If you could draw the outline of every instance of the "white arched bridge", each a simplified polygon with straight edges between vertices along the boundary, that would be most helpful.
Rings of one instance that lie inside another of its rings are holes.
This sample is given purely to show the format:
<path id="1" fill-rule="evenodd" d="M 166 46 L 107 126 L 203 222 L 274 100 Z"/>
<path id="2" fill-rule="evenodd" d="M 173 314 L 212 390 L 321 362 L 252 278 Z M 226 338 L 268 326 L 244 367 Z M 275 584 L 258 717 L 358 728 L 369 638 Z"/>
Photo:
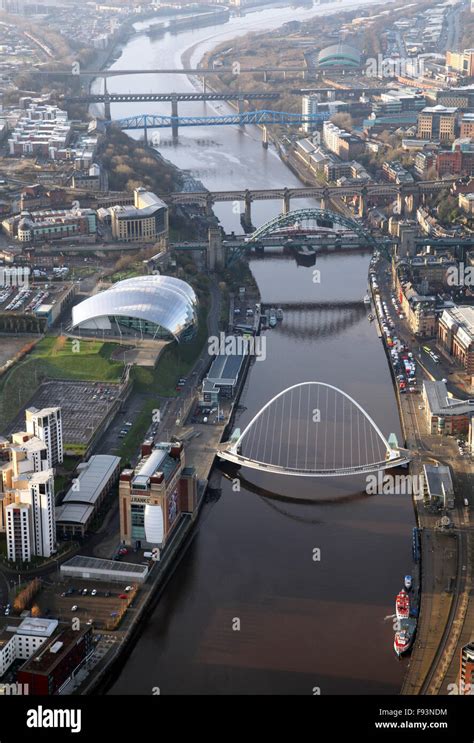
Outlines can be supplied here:
<path id="1" fill-rule="evenodd" d="M 291 386 L 274 396 L 254 417 L 241 433 L 237 432 L 231 441 L 221 444 L 216 454 L 219 458 L 241 466 L 275 474 L 306 477 L 323 477 L 346 476 L 371 473 L 406 464 L 412 459 L 409 451 L 390 444 L 368 413 L 348 394 L 332 385 L 321 382 L 309 381 Z"/>

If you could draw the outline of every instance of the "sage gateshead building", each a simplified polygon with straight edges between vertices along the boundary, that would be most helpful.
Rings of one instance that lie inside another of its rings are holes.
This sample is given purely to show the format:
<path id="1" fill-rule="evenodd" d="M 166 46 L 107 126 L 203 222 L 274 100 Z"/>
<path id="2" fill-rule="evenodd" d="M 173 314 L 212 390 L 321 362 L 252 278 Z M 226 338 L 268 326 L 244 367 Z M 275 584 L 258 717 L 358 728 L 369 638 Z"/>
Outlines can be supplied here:
<path id="1" fill-rule="evenodd" d="M 86 299 L 72 309 L 72 326 L 87 335 L 108 335 L 116 337 L 135 337 L 156 339 L 187 340 L 193 337 L 197 328 L 198 314 L 198 302 L 195 292 L 189 284 L 177 278 L 159 275 L 146 275 L 128 279 L 118 282 L 106 290 Z"/>

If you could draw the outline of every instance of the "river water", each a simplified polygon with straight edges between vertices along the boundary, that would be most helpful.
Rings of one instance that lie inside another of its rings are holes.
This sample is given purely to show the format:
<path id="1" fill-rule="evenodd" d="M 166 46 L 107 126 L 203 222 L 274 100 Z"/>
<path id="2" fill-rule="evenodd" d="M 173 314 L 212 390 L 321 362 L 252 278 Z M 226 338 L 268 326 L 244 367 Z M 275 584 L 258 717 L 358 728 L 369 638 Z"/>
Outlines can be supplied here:
<path id="1" fill-rule="evenodd" d="M 394 598 L 411 563 L 412 504 L 408 496 L 368 496 L 362 493 L 363 483 L 355 479 L 316 480 L 275 477 L 248 470 L 240 491 L 235 493 L 229 480 L 223 480 L 221 498 L 205 506 L 193 539 L 111 690 L 112 694 L 150 694 L 155 686 L 164 694 L 314 694 L 353 694 L 398 693 L 406 663 L 397 661 L 392 649 Z M 242 428 L 272 396 L 294 383 L 315 380 L 337 385 L 364 406 L 386 435 L 394 431 L 400 437 L 400 425 L 384 349 L 364 310 L 339 304 L 359 300 L 366 292 L 369 254 L 319 256 L 320 283 L 313 282 L 314 268 L 297 266 L 292 258 L 275 255 L 251 260 L 251 267 L 265 302 L 306 304 L 286 311 L 283 322 L 267 334 L 267 359 L 253 364 L 241 400 L 243 409 L 235 423 Z M 171 146 L 170 134 L 161 135 L 160 148 L 165 157 L 202 180 L 207 188 L 271 187 L 299 185 L 295 176 L 283 165 L 273 150 L 262 149 L 260 132 L 256 128 L 216 127 L 207 129 L 180 129 L 178 146 Z M 114 68 L 180 67 L 185 52 L 195 67 L 206 50 L 241 33 L 278 26 L 288 20 L 308 18 L 323 9 L 273 8 L 259 10 L 215 28 L 202 28 L 152 41 L 145 36 L 129 40 Z M 192 83 L 183 75 L 111 78 L 109 91 L 192 91 Z M 258 202 L 253 205 L 253 223 L 258 226 L 281 211 L 278 202 Z M 180 104 L 180 114 L 211 114 L 226 110 L 225 104 Z M 228 203 L 215 209 L 226 230 L 240 230 L 239 217 Z M 112 106 L 113 119 L 139 112 L 136 104 Z M 301 496 L 315 498 L 309 505 L 266 496 L 263 490 L 283 496 Z M 146 113 L 169 113 L 169 104 L 146 104 Z M 314 560 L 314 549 L 320 550 L 320 560 Z"/>

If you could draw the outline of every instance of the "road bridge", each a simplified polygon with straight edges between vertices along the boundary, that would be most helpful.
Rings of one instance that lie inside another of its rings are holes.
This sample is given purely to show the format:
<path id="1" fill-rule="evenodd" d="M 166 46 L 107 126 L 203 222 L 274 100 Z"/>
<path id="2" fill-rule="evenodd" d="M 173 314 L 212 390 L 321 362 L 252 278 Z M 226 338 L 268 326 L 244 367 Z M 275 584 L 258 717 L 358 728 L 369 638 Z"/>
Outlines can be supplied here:
<path id="1" fill-rule="evenodd" d="M 225 93 L 211 92 L 201 93 L 197 92 L 187 93 L 183 92 L 161 93 L 150 92 L 146 93 L 110 93 L 106 90 L 102 93 L 94 93 L 66 96 L 62 99 L 65 104 L 104 104 L 104 115 L 106 120 L 111 120 L 111 104 L 118 103 L 171 102 L 171 117 L 178 117 L 178 102 L 221 101 L 237 101 L 239 113 L 244 113 L 244 101 L 267 100 L 276 100 L 280 99 L 280 94 L 276 92 L 255 91 L 251 92 L 240 91 Z"/>

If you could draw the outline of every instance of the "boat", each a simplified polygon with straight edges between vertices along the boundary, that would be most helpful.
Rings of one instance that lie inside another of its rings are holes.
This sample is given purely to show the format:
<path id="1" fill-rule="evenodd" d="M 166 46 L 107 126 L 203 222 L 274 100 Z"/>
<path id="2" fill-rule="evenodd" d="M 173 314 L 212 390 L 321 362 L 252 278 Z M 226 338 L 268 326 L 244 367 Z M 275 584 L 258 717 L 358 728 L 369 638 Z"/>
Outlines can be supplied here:
<path id="1" fill-rule="evenodd" d="M 282 308 L 278 308 L 276 312 L 276 317 L 279 321 L 283 320 L 283 312 Z"/>
<path id="2" fill-rule="evenodd" d="M 398 619 L 404 619 L 409 617 L 410 613 L 410 601 L 407 592 L 403 588 L 399 593 L 396 598 L 396 615 Z"/>
<path id="3" fill-rule="evenodd" d="M 276 312 L 274 308 L 271 308 L 269 316 L 269 323 L 270 327 L 275 327 L 277 323 L 277 317 Z"/>
<path id="4" fill-rule="evenodd" d="M 406 653 L 411 648 L 413 641 L 414 636 L 408 627 L 395 633 L 394 642 L 394 650 L 398 657 Z"/>
<path id="5" fill-rule="evenodd" d="M 367 294 L 366 294 L 363 301 L 364 301 L 364 304 L 369 305 L 371 304 L 371 299 L 369 295 Z"/>
<path id="6" fill-rule="evenodd" d="M 408 575 L 406 575 L 404 579 L 404 584 L 406 591 L 410 591 L 413 585 L 412 576 Z"/>

